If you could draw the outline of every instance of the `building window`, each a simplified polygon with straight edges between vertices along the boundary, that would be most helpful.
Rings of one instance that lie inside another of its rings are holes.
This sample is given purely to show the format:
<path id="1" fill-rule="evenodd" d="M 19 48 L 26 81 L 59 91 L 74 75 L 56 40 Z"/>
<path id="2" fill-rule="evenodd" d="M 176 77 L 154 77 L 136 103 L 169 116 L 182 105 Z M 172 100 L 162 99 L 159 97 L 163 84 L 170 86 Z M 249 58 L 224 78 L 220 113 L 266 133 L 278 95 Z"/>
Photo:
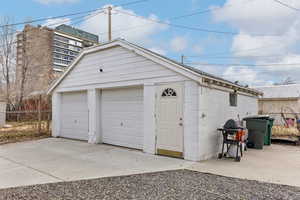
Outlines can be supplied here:
<path id="1" fill-rule="evenodd" d="M 172 97 L 170 96 L 175 97 L 177 96 L 177 95 L 175 90 L 171 88 L 168 88 L 164 90 L 162 94 L 162 97 Z"/>
<path id="2" fill-rule="evenodd" d="M 229 94 L 230 107 L 231 106 L 236 107 L 237 105 L 237 95 L 236 91 L 234 92 Z"/>

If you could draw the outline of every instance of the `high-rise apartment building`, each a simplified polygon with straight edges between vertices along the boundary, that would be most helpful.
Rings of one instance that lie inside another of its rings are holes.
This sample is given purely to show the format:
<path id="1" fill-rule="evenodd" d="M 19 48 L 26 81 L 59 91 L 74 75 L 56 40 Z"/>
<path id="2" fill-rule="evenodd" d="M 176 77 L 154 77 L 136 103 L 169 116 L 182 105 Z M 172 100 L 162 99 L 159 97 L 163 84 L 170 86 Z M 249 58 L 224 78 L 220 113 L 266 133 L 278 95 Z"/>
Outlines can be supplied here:
<path id="1" fill-rule="evenodd" d="M 57 78 L 68 66 L 76 57 L 83 48 L 98 44 L 98 36 L 73 27 L 66 25 L 61 25 L 53 29 L 47 27 L 26 25 L 23 31 L 17 35 L 17 55 L 16 78 L 18 92 L 18 95 L 27 96 L 34 92 L 41 92 L 46 90 L 51 82 Z"/>

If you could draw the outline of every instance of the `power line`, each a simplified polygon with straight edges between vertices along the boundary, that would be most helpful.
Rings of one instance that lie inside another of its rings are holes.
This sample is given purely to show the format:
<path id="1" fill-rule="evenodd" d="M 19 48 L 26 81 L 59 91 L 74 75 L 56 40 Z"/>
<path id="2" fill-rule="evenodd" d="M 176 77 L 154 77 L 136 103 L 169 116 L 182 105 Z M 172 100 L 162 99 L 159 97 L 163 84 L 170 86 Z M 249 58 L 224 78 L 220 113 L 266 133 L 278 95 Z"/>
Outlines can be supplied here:
<path id="1" fill-rule="evenodd" d="M 4 34 L 0 35 L 0 37 L 3 36 L 7 35 L 8 36 L 12 36 L 21 32 L 15 31 L 7 34 Z M 61 24 L 63 22 L 58 22 L 54 23 L 47 25 L 49 27 Z M 91 15 L 85 15 L 83 16 L 77 17 L 72 19 L 72 20 L 82 18 L 89 16 Z M 91 16 L 92 17 L 93 17 L 99 14 L 105 12 L 103 11 L 99 12 L 97 12 L 97 13 Z M 15 41 L 11 43 L 12 45 L 17 43 L 17 41 Z M 42 36 L 35 36 L 38 38 L 44 37 Z M 0 45 L 0 48 L 6 46 L 4 45 Z M 72 24 L 73 23 L 69 24 L 72 25 Z M 67 21 L 66 19 L 65 21 Z"/>
<path id="2" fill-rule="evenodd" d="M 262 64 L 249 64 L 233 63 L 212 63 L 196 62 L 187 62 L 184 64 L 193 64 L 204 65 L 221 66 L 251 66 L 255 67 L 260 66 L 291 66 L 295 65 L 295 66 L 299 65 L 300 67 L 300 63 L 278 63 Z"/>
<path id="3" fill-rule="evenodd" d="M 189 56 L 185 56 L 185 57 L 190 58 L 202 57 L 204 59 L 246 59 L 263 58 L 280 58 L 285 56 L 287 56 L 282 54 L 280 55 L 272 55 L 258 56 L 252 55 L 254 56 L 249 55 L 237 56 L 226 56 L 228 57 L 224 56 L 225 57 L 219 56 L 191 56 L 193 57 Z"/>
<path id="4" fill-rule="evenodd" d="M 275 2 L 281 5 L 296 11 L 300 11 L 300 9 L 292 6 L 279 0 L 272 0 Z"/>
<path id="5" fill-rule="evenodd" d="M 222 6 L 224 7 L 218 7 L 210 9 L 202 10 L 195 12 L 183 15 L 171 17 L 167 19 L 167 21 L 170 20 L 177 20 L 181 18 L 192 16 L 198 15 L 200 14 L 204 14 L 212 11 L 224 9 L 226 7 L 230 7 L 233 5 L 231 4 L 227 5 Z M 130 31 L 130 30 L 146 26 L 149 24 L 141 24 L 143 25 L 139 25 L 131 27 L 126 28 L 116 29 L 115 28 L 114 33 L 118 32 L 122 32 L 123 30 L 123 32 Z M 99 33 L 99 35 L 103 35 L 108 33 L 106 32 L 103 32 Z M 245 3 L 249 3 L 253 1 L 248 1 Z"/>
<path id="6" fill-rule="evenodd" d="M 26 21 L 12 24 L 1 25 L 0 28 L 6 27 L 9 26 L 15 26 L 20 25 L 33 23 L 43 21 L 54 19 L 62 18 L 72 16 L 84 14 L 94 12 L 99 10 L 103 10 L 102 7 L 101 9 L 97 9 L 81 12 L 74 13 L 68 14 L 52 17 L 41 18 L 33 20 Z"/>
<path id="7" fill-rule="evenodd" d="M 14 26 L 21 25 L 25 24 L 38 22 L 43 21 L 54 19 L 62 18 L 67 17 L 79 15 L 90 13 L 106 9 L 104 8 L 97 8 L 99 9 L 94 9 L 86 11 L 71 13 L 63 15 L 62 15 L 51 17 L 40 18 L 32 20 L 25 21 L 16 23 L 10 24 L 1 25 L 0 28 L 6 27 L 9 26 Z M 130 5 L 145 2 L 150 0 L 137 0 L 139 1 L 134 1 L 122 4 L 120 4 L 113 7 L 126 6 Z"/>
<path id="8" fill-rule="evenodd" d="M 227 4 L 222 7 L 215 7 L 208 9 L 204 10 L 200 10 L 192 13 L 179 16 L 175 17 L 172 17 L 168 19 L 170 20 L 174 20 L 187 17 L 194 16 L 196 15 L 208 13 L 214 11 L 220 10 L 226 8 L 231 7 L 234 5 L 232 4 Z M 250 0 L 246 1 L 243 5 L 250 3 L 252 3 L 252 1 L 248 1 Z M 252 0 L 254 1 L 256 0 Z"/>
<path id="9" fill-rule="evenodd" d="M 103 12 L 107 8 L 97 8 L 99 9 L 94 9 L 92 10 L 74 13 L 63 15 L 52 17 L 40 18 L 38 19 L 21 22 L 10 24 L 1 25 L 0 28 L 0 29 L 6 27 L 12 27 L 17 25 L 34 23 L 35 22 L 44 21 L 52 19 L 56 19 L 65 17 L 69 16 L 73 16 L 89 13 L 86 15 L 76 17 L 70 20 L 78 19 L 86 17 L 91 18 Z M 140 3 L 145 2 L 150 0 L 139 0 L 137 1 L 132 1 L 127 3 L 119 4 L 112 7 L 126 6 Z M 19 31 L 15 31 L 8 34 L 4 34 L 0 35 L 0 37 L 6 35 L 10 35 L 12 36 L 18 33 L 20 33 Z M 46 26 L 54 26 L 62 23 L 60 22 L 56 22 L 58 23 L 54 23 Z M 96 14 L 94 13 L 94 14 L 90 16 L 90 13 L 92 13 L 95 12 L 97 13 Z M 11 44 L 15 44 L 18 42 L 16 41 L 15 41 Z M 0 47 L 4 47 L 6 45 L 0 45 Z M 101 12 L 97 12 L 95 11 L 99 11 Z"/>
<path id="10" fill-rule="evenodd" d="M 264 45 L 264 46 L 253 48 L 241 50 L 237 50 L 228 52 L 226 51 L 227 52 L 222 52 L 210 54 L 196 55 L 189 55 L 191 56 L 185 55 L 185 57 L 195 58 L 200 57 L 218 56 L 219 55 L 227 55 L 235 53 L 239 53 L 243 52 L 254 51 L 262 49 L 265 49 L 275 46 L 278 48 L 278 45 Z M 283 45 L 282 43 L 281 45 Z"/>
<path id="11" fill-rule="evenodd" d="M 144 19 L 150 21 L 157 23 L 166 25 L 178 28 L 191 30 L 203 32 L 206 32 L 219 34 L 232 35 L 236 35 L 240 34 L 239 32 L 235 32 L 225 31 L 215 30 L 207 29 L 196 27 L 192 27 L 184 25 L 175 24 L 167 22 L 166 22 L 159 20 L 151 19 L 141 16 L 126 12 L 125 11 L 117 10 L 118 12 L 131 16 Z M 251 35 L 258 36 L 277 36 L 275 35 L 257 34 L 252 33 L 251 34 Z"/>
<path id="12" fill-rule="evenodd" d="M 95 17 L 100 14 L 103 13 L 104 13 L 104 11 L 100 11 L 102 12 L 99 12 L 92 14 L 87 15 L 82 18 L 84 19 L 80 19 L 76 21 L 71 23 L 70 25 L 76 25 L 84 21 L 87 21 L 94 17 Z M 73 22 L 73 19 L 72 20 Z"/>
<path id="13" fill-rule="evenodd" d="M 195 27 L 191 27 L 183 25 L 174 24 L 166 22 L 159 20 L 151 19 L 141 16 L 126 12 L 125 11 L 117 10 L 118 12 L 131 16 L 144 19 L 145 20 L 151 21 L 157 23 L 171 26 L 179 28 L 187 29 L 196 31 L 207 32 L 222 34 L 233 35 L 239 34 L 236 32 L 223 31 L 213 30 L 206 29 Z"/>

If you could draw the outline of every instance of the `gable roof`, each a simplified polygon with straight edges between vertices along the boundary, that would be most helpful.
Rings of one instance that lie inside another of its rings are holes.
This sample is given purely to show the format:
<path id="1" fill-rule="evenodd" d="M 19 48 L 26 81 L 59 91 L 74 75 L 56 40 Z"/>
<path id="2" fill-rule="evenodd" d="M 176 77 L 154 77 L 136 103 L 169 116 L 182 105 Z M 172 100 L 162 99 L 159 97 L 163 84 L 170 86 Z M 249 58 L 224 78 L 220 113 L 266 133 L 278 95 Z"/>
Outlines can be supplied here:
<path id="1" fill-rule="evenodd" d="M 281 85 L 263 86 L 256 87 L 254 88 L 264 93 L 262 99 L 266 99 L 285 98 L 300 98 L 300 84 L 291 84 L 287 85 Z"/>
<path id="2" fill-rule="evenodd" d="M 58 80 L 51 85 L 47 93 L 50 94 L 61 82 L 71 71 L 81 59 L 84 55 L 92 53 L 117 46 L 121 46 L 122 47 L 130 50 L 155 62 L 157 62 L 165 66 L 167 66 L 173 70 L 198 82 L 200 82 L 201 78 L 205 78 L 203 82 L 210 84 L 215 84 L 222 87 L 228 87 L 235 90 L 240 90 L 247 93 L 258 96 L 263 94 L 260 91 L 239 85 L 230 81 L 224 79 L 213 75 L 192 67 L 180 63 L 150 50 L 129 42 L 123 39 L 117 39 L 107 43 L 86 48 L 81 52 L 77 58 L 73 61 L 69 67 Z"/>

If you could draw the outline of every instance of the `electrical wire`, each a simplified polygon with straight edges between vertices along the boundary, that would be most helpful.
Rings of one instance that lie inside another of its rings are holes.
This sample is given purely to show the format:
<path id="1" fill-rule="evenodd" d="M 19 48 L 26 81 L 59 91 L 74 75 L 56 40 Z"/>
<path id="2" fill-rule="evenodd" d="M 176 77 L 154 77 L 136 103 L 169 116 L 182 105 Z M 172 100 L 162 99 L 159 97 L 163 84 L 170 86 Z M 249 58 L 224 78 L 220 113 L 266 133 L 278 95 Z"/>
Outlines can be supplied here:
<path id="1" fill-rule="evenodd" d="M 187 17 L 203 14 L 213 11 L 215 11 L 220 10 L 225 8 L 230 7 L 233 5 L 231 4 L 227 5 L 222 6 L 224 7 L 217 7 L 209 9 L 204 10 L 200 10 L 195 12 L 183 15 L 176 16 L 168 18 L 166 21 L 175 20 L 176 20 Z M 131 30 L 134 29 L 146 26 L 149 24 L 141 24 L 143 25 L 139 25 L 131 27 L 118 29 L 113 30 L 114 33 L 119 32 L 126 32 Z M 107 32 L 103 32 L 99 33 L 99 35 L 103 35 L 108 33 L 108 30 Z M 249 0 L 245 3 L 250 3 L 253 1 L 249 1 Z M 254 1 L 256 0 L 252 0 Z"/>
<path id="2" fill-rule="evenodd" d="M 278 63 L 262 64 L 249 64 L 233 63 L 212 63 L 196 62 L 185 62 L 185 64 L 194 64 L 203 65 L 222 66 L 251 66 L 255 67 L 260 66 L 290 66 L 297 65 L 295 66 L 299 65 L 300 67 L 300 63 Z"/>
<path id="3" fill-rule="evenodd" d="M 177 28 L 192 30 L 196 31 L 212 33 L 220 34 L 231 35 L 235 35 L 242 34 L 239 32 L 224 31 L 216 30 L 207 29 L 196 27 L 192 27 L 184 25 L 175 24 L 159 20 L 152 19 L 137 15 L 127 12 L 119 10 L 116 11 L 120 11 L 118 12 L 131 16 L 144 19 L 149 21 L 153 22 L 170 26 Z M 259 34 L 251 33 L 251 35 L 256 36 L 280 36 L 275 34 L 274 35 L 268 34 Z"/>
<path id="4" fill-rule="evenodd" d="M 275 2 L 281 5 L 291 9 L 299 12 L 300 10 L 300 9 L 292 6 L 279 0 L 272 0 Z"/>
<path id="5" fill-rule="evenodd" d="M 14 26 L 21 25 L 25 24 L 38 22 L 43 21 L 54 19 L 62 18 L 67 17 L 79 15 L 90 13 L 106 9 L 104 8 L 97 8 L 99 9 L 94 9 L 85 11 L 70 13 L 62 15 L 51 17 L 38 18 L 36 19 L 25 21 L 16 23 L 1 25 L 0 28 L 1 28 L 9 26 Z M 126 6 L 135 4 L 145 2 L 150 0 L 139 0 L 137 1 L 133 1 L 126 3 L 120 4 L 112 7 Z"/>
<path id="6" fill-rule="evenodd" d="M 74 16 L 87 13 L 89 14 L 85 15 L 73 18 L 74 19 L 72 20 L 77 19 L 88 17 L 90 16 L 90 13 L 94 13 L 95 11 L 96 15 L 93 14 L 91 17 L 93 17 L 97 15 L 105 11 L 106 8 L 97 8 L 99 9 L 95 9 L 87 11 L 79 12 L 68 14 L 52 17 L 40 18 L 38 19 L 21 22 L 10 24 L 1 25 L 0 28 L 11 27 L 24 24 L 28 24 L 36 22 L 49 20 L 54 19 L 63 18 L 69 16 Z M 127 3 L 119 4 L 112 7 L 114 7 L 127 6 L 144 2 L 148 1 L 150 0 L 140 0 L 136 1 L 132 1 Z M 21 32 L 17 31 L 13 31 L 13 32 L 8 34 L 4 34 L 0 35 L 0 37 L 5 36 L 3 35 L 13 36 Z M 54 26 L 60 24 L 61 24 L 61 22 L 57 22 L 49 25 L 47 26 Z M 18 41 L 15 41 L 11 44 L 16 44 L 17 42 Z M 0 47 L 6 46 L 4 45 L 0 45 Z M 96 11 L 100 11 L 101 12 L 97 12 Z"/>

